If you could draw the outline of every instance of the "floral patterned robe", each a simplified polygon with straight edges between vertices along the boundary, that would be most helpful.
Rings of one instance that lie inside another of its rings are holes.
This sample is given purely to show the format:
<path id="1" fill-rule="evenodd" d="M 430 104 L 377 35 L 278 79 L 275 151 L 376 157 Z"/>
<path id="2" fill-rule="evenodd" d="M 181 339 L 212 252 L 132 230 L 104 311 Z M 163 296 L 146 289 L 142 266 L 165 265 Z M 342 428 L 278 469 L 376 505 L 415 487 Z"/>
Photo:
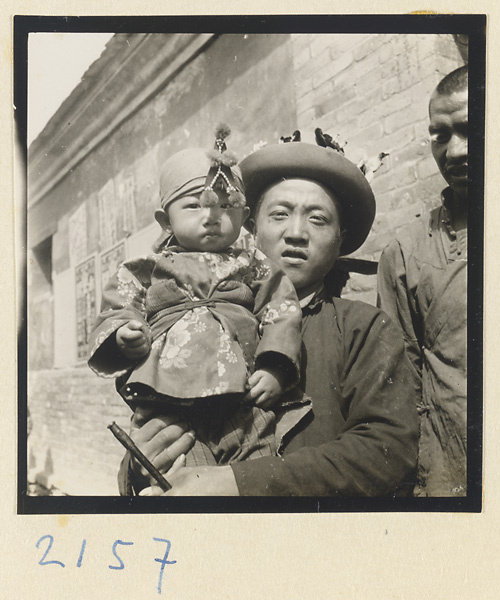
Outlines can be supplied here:
<path id="1" fill-rule="evenodd" d="M 150 256 L 124 262 L 106 286 L 103 295 L 101 310 L 90 339 L 90 366 L 99 376 L 117 378 L 117 388 L 126 401 L 133 403 L 135 398 L 157 400 L 160 395 L 168 400 L 189 404 L 192 400 L 227 394 L 243 394 L 249 373 L 265 364 L 272 364 L 277 353 L 288 364 L 291 375 L 289 388 L 298 381 L 301 338 L 300 334 L 301 312 L 293 285 L 285 275 L 258 250 L 230 249 L 222 253 L 190 252 L 178 247 L 170 247 Z M 115 331 L 132 319 L 142 322 L 144 331 L 151 341 L 151 351 L 147 357 L 137 362 L 128 359 L 120 353 L 116 344 Z"/>

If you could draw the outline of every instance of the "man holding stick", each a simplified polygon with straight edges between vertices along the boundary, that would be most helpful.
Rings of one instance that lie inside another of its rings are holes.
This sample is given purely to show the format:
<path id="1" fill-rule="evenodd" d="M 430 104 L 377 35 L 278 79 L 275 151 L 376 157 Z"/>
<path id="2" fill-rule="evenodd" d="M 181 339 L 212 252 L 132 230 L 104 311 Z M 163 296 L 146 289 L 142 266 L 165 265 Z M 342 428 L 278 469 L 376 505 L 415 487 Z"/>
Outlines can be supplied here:
<path id="1" fill-rule="evenodd" d="M 413 373 L 405 354 L 401 334 L 383 312 L 366 304 L 330 297 L 323 282 L 339 256 L 351 253 L 364 243 L 374 219 L 375 205 L 371 188 L 359 169 L 333 148 L 297 142 L 265 146 L 240 162 L 257 246 L 288 275 L 295 287 L 302 307 L 302 354 L 300 387 L 312 400 L 313 409 L 284 442 L 279 456 L 264 457 L 225 466 L 173 469 L 166 475 L 173 487 L 165 495 L 380 496 L 412 490 L 416 460 L 418 431 Z M 172 424 L 162 417 L 145 414 L 132 424 L 131 436 L 143 452 L 162 473 L 166 473 L 178 456 L 190 447 L 193 432 L 183 423 Z M 137 493 L 150 483 L 136 463 L 126 460 L 122 464 L 120 488 L 122 494 Z"/>

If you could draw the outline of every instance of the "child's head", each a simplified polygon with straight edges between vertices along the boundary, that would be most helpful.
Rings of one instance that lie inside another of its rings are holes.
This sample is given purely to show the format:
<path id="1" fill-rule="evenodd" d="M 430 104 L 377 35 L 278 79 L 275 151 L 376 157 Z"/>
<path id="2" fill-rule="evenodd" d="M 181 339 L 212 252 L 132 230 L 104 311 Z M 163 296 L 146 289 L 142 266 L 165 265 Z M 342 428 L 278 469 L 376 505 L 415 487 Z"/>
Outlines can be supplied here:
<path id="1" fill-rule="evenodd" d="M 180 246 L 187 250 L 198 251 L 219 252 L 225 250 L 235 242 L 239 236 L 241 228 L 249 212 L 248 207 L 233 206 L 229 201 L 227 191 L 217 189 L 218 203 L 205 207 L 200 199 L 201 193 L 182 196 L 168 204 L 165 208 L 156 211 L 155 216 L 164 231 L 174 236 Z"/>
<path id="2" fill-rule="evenodd" d="M 199 148 L 183 150 L 170 157 L 163 165 L 160 181 L 161 208 L 156 211 L 155 216 L 163 230 L 174 236 L 178 243 L 187 250 L 216 252 L 225 250 L 238 239 L 243 222 L 247 218 L 249 210 L 245 205 L 243 182 L 233 154 L 227 151 L 224 139 L 229 133 L 228 127 L 219 127 L 216 132 L 216 140 L 215 149 L 209 153 Z"/>

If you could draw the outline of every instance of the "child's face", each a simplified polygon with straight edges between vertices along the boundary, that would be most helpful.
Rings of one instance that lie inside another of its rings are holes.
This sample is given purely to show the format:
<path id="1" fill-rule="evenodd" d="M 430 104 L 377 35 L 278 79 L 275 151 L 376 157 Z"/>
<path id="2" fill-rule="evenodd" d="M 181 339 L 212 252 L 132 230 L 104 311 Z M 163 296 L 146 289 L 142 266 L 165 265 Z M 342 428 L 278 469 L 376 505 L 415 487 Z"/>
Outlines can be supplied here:
<path id="1" fill-rule="evenodd" d="M 249 211 L 248 207 L 240 208 L 234 208 L 229 204 L 225 192 L 218 191 L 219 201 L 217 205 L 209 207 L 203 207 L 200 202 L 199 195 L 183 197 L 173 202 L 166 210 L 164 223 L 157 217 L 162 227 L 167 230 L 171 230 L 180 245 L 188 250 L 214 252 L 223 251 L 233 244 L 239 236 L 242 225 L 247 216 Z"/>

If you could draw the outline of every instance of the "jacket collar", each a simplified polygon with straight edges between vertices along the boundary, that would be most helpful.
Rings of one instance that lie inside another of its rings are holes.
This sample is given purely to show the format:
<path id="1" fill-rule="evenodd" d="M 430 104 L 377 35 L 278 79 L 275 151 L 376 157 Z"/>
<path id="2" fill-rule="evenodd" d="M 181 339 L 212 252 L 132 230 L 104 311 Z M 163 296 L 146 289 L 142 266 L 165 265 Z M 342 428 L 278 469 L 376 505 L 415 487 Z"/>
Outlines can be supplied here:
<path id="1" fill-rule="evenodd" d="M 301 301 L 301 306 L 304 314 L 311 313 L 317 311 L 322 304 L 328 299 L 328 296 L 325 289 L 323 283 L 320 288 L 310 296 L 303 300 L 307 300 L 310 298 L 308 302 L 304 306 Z"/>

